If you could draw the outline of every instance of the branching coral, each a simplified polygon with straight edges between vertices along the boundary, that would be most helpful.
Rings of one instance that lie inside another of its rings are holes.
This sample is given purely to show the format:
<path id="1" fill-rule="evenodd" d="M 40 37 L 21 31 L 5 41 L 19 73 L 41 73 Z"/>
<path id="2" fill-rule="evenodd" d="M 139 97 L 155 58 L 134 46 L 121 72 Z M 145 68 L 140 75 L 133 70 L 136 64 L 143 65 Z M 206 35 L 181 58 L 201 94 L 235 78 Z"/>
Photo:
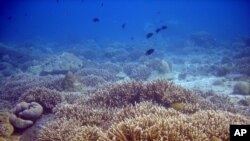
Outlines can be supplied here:
<path id="1" fill-rule="evenodd" d="M 101 77 L 105 80 L 111 82 L 113 82 L 117 80 L 117 78 L 115 76 L 116 74 L 111 73 L 107 70 L 103 69 L 89 68 L 84 68 L 86 69 L 83 69 L 77 72 L 76 75 L 81 76 L 87 76 L 92 75 Z"/>
<path id="2" fill-rule="evenodd" d="M 73 104 L 64 104 L 64 103 L 59 105 L 54 109 L 55 117 L 58 118 L 62 119 L 67 119 L 67 120 L 71 119 L 78 122 L 79 124 L 83 126 L 86 125 L 95 125 L 100 127 L 107 128 L 107 125 L 109 125 L 111 120 L 112 119 L 115 112 L 115 110 L 113 109 L 108 109 L 101 107 L 87 105 Z"/>
<path id="3" fill-rule="evenodd" d="M 94 87 L 102 84 L 107 83 L 103 78 L 98 76 L 93 75 L 89 75 L 87 76 L 81 77 L 81 81 L 80 79 L 81 83 L 82 83 L 86 86 Z"/>
<path id="4" fill-rule="evenodd" d="M 130 81 L 132 82 L 119 83 L 113 84 L 97 90 L 94 96 L 87 102 L 94 103 L 102 103 L 108 106 L 115 107 L 121 107 L 126 105 L 138 103 L 144 101 L 152 101 L 165 106 L 165 107 L 169 107 L 171 104 L 179 102 L 186 103 L 191 103 L 195 105 L 198 103 L 199 96 L 198 96 L 191 91 L 185 89 L 177 86 L 165 80 L 158 80 L 150 82 L 146 83 L 140 82 Z"/>
<path id="5" fill-rule="evenodd" d="M 36 87 L 45 87 L 51 89 L 62 90 L 62 89 L 60 84 L 63 78 L 63 76 L 56 76 L 50 77 L 52 76 L 41 77 L 32 75 L 24 74 L 18 74 L 20 75 L 13 76 L 6 79 L 4 81 L 1 87 L 0 86 L 0 90 L 1 96 L 0 94 L 1 99 L 12 101 L 12 102 L 18 100 L 19 97 L 29 89 Z"/>
<path id="6" fill-rule="evenodd" d="M 49 122 L 44 126 L 42 128 L 40 132 L 39 133 L 37 141 L 68 141 L 77 133 L 81 132 L 82 128 L 78 122 L 74 120 L 69 120 L 65 119 L 61 118 L 63 119 L 57 119 L 51 122 Z"/>
<path id="7" fill-rule="evenodd" d="M 108 114 L 100 110 L 95 111 L 92 107 L 92 112 L 85 112 L 84 107 L 79 105 L 79 110 L 75 105 L 73 109 L 67 106 L 61 109 L 57 112 L 55 121 L 50 122 L 44 127 L 42 129 L 39 135 L 39 141 L 54 141 L 58 140 L 87 141 L 92 141 L 96 140 L 103 141 L 131 141 L 146 140 L 150 141 L 159 140 L 181 141 L 186 140 L 200 140 L 207 141 L 216 139 L 219 140 L 229 140 L 229 124 L 249 124 L 250 120 L 242 116 L 227 112 L 210 110 L 204 111 L 199 111 L 193 114 L 184 114 L 172 109 L 167 109 L 161 106 L 158 106 L 150 102 L 142 102 L 133 106 L 132 105 L 122 108 L 116 112 L 109 110 L 115 114 L 109 115 L 113 120 L 109 124 L 108 128 L 104 128 L 99 124 L 87 124 L 83 125 L 81 119 L 89 119 L 84 117 L 83 115 L 90 117 L 95 114 L 99 116 L 102 114 L 106 115 Z M 94 112 L 100 113 L 98 115 Z"/>
<path id="8" fill-rule="evenodd" d="M 250 122 L 250 120 L 249 120 L 242 116 L 223 111 L 217 111 L 210 110 L 206 111 L 200 111 L 194 114 L 190 117 L 190 120 L 194 126 L 195 126 L 204 133 L 211 139 L 214 136 L 218 137 L 223 140 L 229 140 L 229 125 L 232 124 L 249 124 Z"/>
<path id="9" fill-rule="evenodd" d="M 62 97 L 61 93 L 55 90 L 48 89 L 44 87 L 38 88 L 40 87 L 35 87 L 31 89 L 30 89 L 22 95 L 19 99 L 19 101 L 32 102 L 34 101 L 37 102 L 42 105 L 45 110 L 49 112 L 50 111 L 58 104 L 63 101 L 63 97 Z"/>
<path id="10" fill-rule="evenodd" d="M 207 136 L 194 126 L 190 125 L 186 120 L 185 117 L 180 116 L 172 117 L 162 117 L 154 115 L 143 115 L 145 116 L 141 116 L 129 119 L 113 125 L 108 132 L 108 134 L 109 138 L 118 141 L 128 141 L 149 140 L 147 141 L 160 140 L 180 141 L 189 140 L 208 140 Z"/>

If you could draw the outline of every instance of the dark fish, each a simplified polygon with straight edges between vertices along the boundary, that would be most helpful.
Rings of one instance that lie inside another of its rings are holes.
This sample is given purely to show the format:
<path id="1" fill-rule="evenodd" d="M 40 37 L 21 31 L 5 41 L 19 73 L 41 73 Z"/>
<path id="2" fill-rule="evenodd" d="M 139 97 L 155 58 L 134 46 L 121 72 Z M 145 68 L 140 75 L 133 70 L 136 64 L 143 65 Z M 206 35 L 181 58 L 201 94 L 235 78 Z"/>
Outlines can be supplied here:
<path id="1" fill-rule="evenodd" d="M 56 0 L 57 3 L 59 3 L 59 0 Z"/>
<path id="2" fill-rule="evenodd" d="M 160 28 L 163 30 L 168 28 L 168 27 L 164 25 Z"/>
<path id="3" fill-rule="evenodd" d="M 151 55 L 154 51 L 154 49 L 150 48 L 152 49 L 148 49 L 145 54 L 146 55 Z"/>
<path id="4" fill-rule="evenodd" d="M 100 19 L 96 17 L 97 18 L 93 18 L 93 22 L 99 22 L 100 20 Z"/>
<path id="5" fill-rule="evenodd" d="M 153 33 L 151 32 L 147 34 L 146 35 L 147 40 L 148 39 L 152 37 L 153 35 Z"/>
<path id="6" fill-rule="evenodd" d="M 134 37 L 131 37 L 130 40 L 133 41 L 134 41 Z"/>
<path id="7" fill-rule="evenodd" d="M 158 28 L 154 31 L 157 33 L 159 33 L 161 30 L 161 28 Z"/>
<path id="8" fill-rule="evenodd" d="M 121 29 L 125 29 L 126 25 L 126 23 L 123 23 L 121 27 L 123 28 Z"/>
<path id="9" fill-rule="evenodd" d="M 7 18 L 10 22 L 12 20 L 12 16 L 10 16 Z"/>
<path id="10" fill-rule="evenodd" d="M 105 6 L 103 5 L 105 4 L 101 3 L 101 7 Z"/>

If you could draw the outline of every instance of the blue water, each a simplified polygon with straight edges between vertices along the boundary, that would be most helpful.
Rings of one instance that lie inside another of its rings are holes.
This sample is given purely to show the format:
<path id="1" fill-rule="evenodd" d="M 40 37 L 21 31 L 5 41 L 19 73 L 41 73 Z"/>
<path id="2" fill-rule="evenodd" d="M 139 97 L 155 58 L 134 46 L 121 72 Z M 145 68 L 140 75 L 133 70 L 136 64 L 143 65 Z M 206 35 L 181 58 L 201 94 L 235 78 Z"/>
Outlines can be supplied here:
<path id="1" fill-rule="evenodd" d="M 247 36 L 250 32 L 250 2 L 247 0 L 163 0 L 129 0 L 127 1 L 117 0 L 33 0 L 0 0 L 0 42 L 8 43 L 28 41 L 65 41 L 91 39 L 99 41 L 128 41 L 132 38 L 137 39 L 145 39 L 145 33 L 155 30 L 158 26 L 165 25 L 169 27 L 167 31 L 160 34 L 165 38 L 175 37 L 180 38 L 188 36 L 192 33 L 203 31 L 209 32 L 215 37 L 221 39 L 230 39 L 236 36 Z M 97 16 L 101 22 L 95 23 L 91 20 Z M 126 22 L 126 26 L 124 30 L 120 26 Z"/>

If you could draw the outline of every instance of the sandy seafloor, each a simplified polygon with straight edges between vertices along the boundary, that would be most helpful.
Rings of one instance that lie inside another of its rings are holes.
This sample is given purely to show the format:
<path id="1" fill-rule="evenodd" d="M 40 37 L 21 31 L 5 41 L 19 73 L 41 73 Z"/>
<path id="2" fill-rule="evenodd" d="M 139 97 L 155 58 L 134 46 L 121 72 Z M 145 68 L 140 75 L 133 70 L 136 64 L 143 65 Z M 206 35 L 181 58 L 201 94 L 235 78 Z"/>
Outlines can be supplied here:
<path id="1" fill-rule="evenodd" d="M 0 88 L 1 134 L 0 140 L 20 140 L 24 141 L 39 140 L 123 140 L 143 140 L 157 139 L 168 140 L 165 136 L 169 135 L 171 141 L 170 134 L 160 132 L 166 130 L 169 124 L 167 121 L 174 121 L 171 116 L 167 116 L 169 111 L 164 111 L 170 109 L 174 110 L 184 117 L 185 121 L 179 120 L 184 136 L 187 132 L 196 133 L 195 129 L 202 130 L 198 134 L 205 133 L 203 140 L 228 140 L 227 129 L 230 123 L 237 123 L 250 124 L 250 38 L 236 38 L 230 41 L 216 40 L 207 33 L 197 33 L 186 39 L 173 41 L 163 40 L 152 41 L 155 51 L 152 55 L 146 56 L 145 52 L 148 48 L 147 42 L 143 41 L 119 42 L 98 42 L 93 40 L 77 41 L 70 43 L 46 43 L 29 41 L 16 44 L 0 44 L 0 81 Z M 37 102 L 44 108 L 41 116 L 33 120 L 33 124 L 23 129 L 19 129 L 15 127 L 2 129 L 5 125 L 3 118 L 12 114 L 16 114 L 17 118 L 23 118 L 10 110 L 22 101 L 31 102 Z M 208 123 L 201 122 L 206 128 L 212 130 L 214 125 L 220 129 L 219 134 L 200 129 L 195 123 L 191 122 L 187 130 L 185 120 L 194 118 L 196 113 L 201 114 L 200 118 L 204 118 Z M 174 138 L 194 140 L 200 138 L 195 136 L 178 137 L 173 134 Z M 156 123 L 160 120 L 168 120 L 164 122 L 166 129 Z M 172 127 L 179 125 L 177 121 L 171 128 L 175 132 L 180 131 L 178 127 Z M 160 129 L 152 136 L 151 126 Z M 170 84 L 170 82 L 181 87 L 165 86 Z M 198 99 L 192 100 L 193 95 L 197 95 Z M 211 119 L 206 119 L 206 114 L 211 115 Z M 185 92 L 186 88 L 193 92 Z M 203 107 L 201 101 L 206 101 Z M 152 103 L 144 103 L 150 100 Z M 158 113 L 157 119 L 153 120 Z M 161 90 L 162 86 L 167 88 Z M 208 121 L 213 119 L 213 123 Z M 127 108 L 127 112 L 123 111 Z M 224 113 L 226 111 L 231 113 Z"/>

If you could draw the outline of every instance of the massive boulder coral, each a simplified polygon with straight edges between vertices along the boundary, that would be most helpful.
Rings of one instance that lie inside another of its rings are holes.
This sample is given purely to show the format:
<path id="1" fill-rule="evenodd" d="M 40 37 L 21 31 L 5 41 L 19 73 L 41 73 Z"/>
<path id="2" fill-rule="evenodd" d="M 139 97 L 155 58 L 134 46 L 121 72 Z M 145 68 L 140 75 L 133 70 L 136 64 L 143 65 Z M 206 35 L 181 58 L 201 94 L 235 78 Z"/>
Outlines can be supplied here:
<path id="1" fill-rule="evenodd" d="M 249 95 L 250 93 L 250 84 L 248 82 L 240 81 L 241 82 L 237 82 L 234 87 L 234 93 L 236 94 Z"/>
<path id="2" fill-rule="evenodd" d="M 38 119 L 42 114 L 43 113 L 43 109 L 41 105 L 35 102 L 28 103 L 26 102 L 22 102 L 18 104 L 12 109 L 12 115 L 11 113 L 9 119 L 11 124 L 15 127 L 21 129 L 26 128 L 34 124 L 34 121 Z"/>
<path id="3" fill-rule="evenodd" d="M 45 111 L 50 112 L 55 106 L 63 101 L 63 97 L 60 92 L 43 87 L 34 87 L 25 92 L 19 99 L 19 101 L 32 102 L 36 102 L 42 105 Z"/>

